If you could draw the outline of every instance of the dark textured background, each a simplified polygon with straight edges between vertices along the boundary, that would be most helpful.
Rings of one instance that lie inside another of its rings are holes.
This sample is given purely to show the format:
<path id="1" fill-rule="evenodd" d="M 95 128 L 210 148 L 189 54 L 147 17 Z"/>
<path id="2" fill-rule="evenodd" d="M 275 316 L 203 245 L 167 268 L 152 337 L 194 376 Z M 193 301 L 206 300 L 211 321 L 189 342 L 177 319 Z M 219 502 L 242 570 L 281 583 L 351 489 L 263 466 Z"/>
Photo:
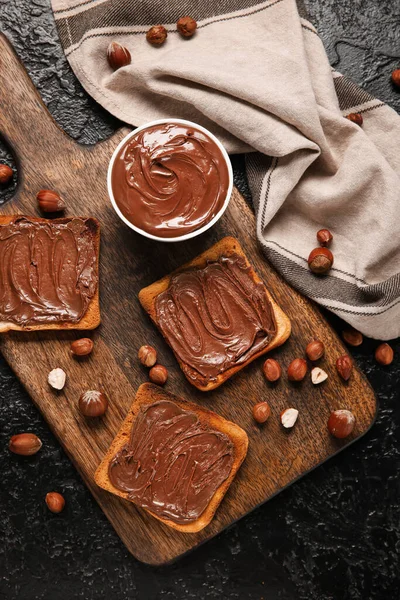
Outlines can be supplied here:
<path id="1" fill-rule="evenodd" d="M 400 438 L 400 342 L 393 343 L 397 353 L 394 364 L 387 369 L 377 366 L 372 358 L 376 342 L 367 341 L 353 353 L 372 383 L 380 401 L 380 410 L 376 425 L 362 440 L 196 551 L 174 565 L 155 569 L 142 565 L 128 554 L 28 397 L 4 362 L 0 362 L 0 598 L 22 600 L 43 599 L 59 600 L 112 598 L 119 599 L 260 599 L 269 600 L 295 598 L 311 600 L 397 600 L 400 596 L 399 568 L 400 536 L 399 514 L 400 488 L 398 479 Z M 48 0 L 0 0 L 0 27 L 13 43 L 49 109 L 61 126 L 73 137 L 83 143 L 93 143 L 109 135 L 118 124 L 88 97 L 74 77 L 62 53 Z M 398 0 L 313 0 L 306 0 L 305 4 L 324 41 L 332 64 L 400 112 L 400 95 L 390 84 L 390 72 L 400 65 L 400 4 Z M 36 457 L 22 458 L 9 454 L 7 447 L 10 435 L 24 431 L 35 431 L 43 441 L 43 449 Z M 67 504 L 64 512 L 58 516 L 50 514 L 44 505 L 44 496 L 50 490 L 59 490 L 65 495 Z M 242 157 L 234 158 L 236 184 L 248 196 Z M 11 159 L 4 149 L 0 149 L 0 158 Z M 1 195 L 2 201 L 11 195 L 11 189 Z M 340 322 L 331 320 L 340 330 Z"/>

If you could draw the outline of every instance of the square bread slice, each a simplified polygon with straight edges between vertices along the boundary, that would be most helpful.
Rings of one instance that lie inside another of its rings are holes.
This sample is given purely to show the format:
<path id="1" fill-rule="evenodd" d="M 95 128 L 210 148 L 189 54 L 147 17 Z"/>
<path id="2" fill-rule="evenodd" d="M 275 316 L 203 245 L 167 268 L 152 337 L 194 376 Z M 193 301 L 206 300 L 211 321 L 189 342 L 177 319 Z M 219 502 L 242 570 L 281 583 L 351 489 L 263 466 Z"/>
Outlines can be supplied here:
<path id="1" fill-rule="evenodd" d="M 233 446 L 233 463 L 228 477 L 215 492 L 204 511 L 197 520 L 189 523 L 181 524 L 158 516 L 146 508 L 142 508 L 154 517 L 169 526 L 181 532 L 190 533 L 196 533 L 209 524 L 247 454 L 248 440 L 246 432 L 234 423 L 229 421 L 213 412 L 176 396 L 151 383 L 145 383 L 139 387 L 135 398 L 127 416 L 109 449 L 96 471 L 94 478 L 98 486 L 124 499 L 136 503 L 128 498 L 128 493 L 115 488 L 109 478 L 108 470 L 109 464 L 118 451 L 127 444 L 130 438 L 131 430 L 141 408 L 162 401 L 169 401 L 181 408 L 196 414 L 201 424 L 223 433 L 229 438 Z"/>
<path id="2" fill-rule="evenodd" d="M 252 361 L 284 343 L 290 335 L 291 331 L 290 320 L 275 301 L 249 262 L 237 239 L 230 237 L 225 237 L 203 253 L 175 271 L 143 289 L 139 293 L 139 300 L 142 306 L 147 312 L 156 326 L 160 329 L 157 318 L 156 309 L 156 298 L 163 292 L 168 289 L 171 279 L 174 275 L 192 268 L 205 268 L 209 262 L 216 261 L 222 257 L 228 257 L 235 253 L 244 258 L 246 265 L 250 269 L 249 273 L 255 283 L 261 283 L 264 287 L 266 295 L 271 305 L 276 325 L 276 333 L 268 345 L 253 354 L 245 361 L 240 364 L 231 367 L 219 373 L 217 377 L 210 380 L 202 376 L 189 365 L 182 360 L 178 353 L 174 352 L 181 368 L 190 383 L 202 391 L 209 391 L 218 387 L 230 377 L 248 365 Z M 195 377 L 191 376 L 195 372 Z"/>
<path id="3" fill-rule="evenodd" d="M 46 323 L 34 324 L 22 326 L 11 321 L 0 321 L 0 334 L 11 330 L 20 331 L 59 330 L 73 329 L 76 330 L 89 330 L 94 329 L 100 325 L 99 283 L 97 285 L 95 293 L 89 304 L 85 313 L 81 319 L 77 322 L 68 322 Z M 92 231 L 97 258 L 97 266 L 96 264 L 97 278 L 99 275 L 100 232 L 100 224 L 97 219 L 90 217 L 67 217 L 52 219 L 47 219 L 36 217 L 21 215 L 15 215 L 11 216 L 5 215 L 0 215 L 0 226 L 7 225 L 14 219 L 24 217 L 33 222 L 44 222 L 48 224 L 66 223 L 75 218 L 83 220 Z"/>

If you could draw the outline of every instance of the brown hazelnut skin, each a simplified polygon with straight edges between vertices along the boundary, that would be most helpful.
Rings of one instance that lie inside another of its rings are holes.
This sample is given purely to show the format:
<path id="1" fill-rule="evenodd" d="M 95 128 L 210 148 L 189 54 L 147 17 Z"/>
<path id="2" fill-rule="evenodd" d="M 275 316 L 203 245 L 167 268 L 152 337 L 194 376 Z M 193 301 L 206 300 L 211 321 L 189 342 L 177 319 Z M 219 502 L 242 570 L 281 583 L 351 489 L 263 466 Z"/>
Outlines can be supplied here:
<path id="1" fill-rule="evenodd" d="M 157 25 L 152 27 L 147 31 L 146 36 L 147 41 L 151 44 L 157 46 L 162 45 L 165 41 L 168 35 L 167 31 L 165 27 L 161 25 Z"/>
<path id="2" fill-rule="evenodd" d="M 342 332 L 342 336 L 345 342 L 351 346 L 352 346 L 356 347 L 361 345 L 363 341 L 363 335 L 358 331 L 352 328 L 348 328 L 350 329 L 347 329 Z"/>
<path id="3" fill-rule="evenodd" d="M 65 499 L 60 493 L 56 492 L 50 492 L 46 494 L 45 501 L 47 506 L 50 511 L 56 514 L 61 512 L 64 508 L 65 504 Z"/>
<path id="4" fill-rule="evenodd" d="M 327 248 L 323 247 L 319 247 L 312 250 L 308 258 L 308 263 L 310 270 L 314 273 L 319 275 L 323 275 L 327 273 L 331 268 L 334 260 L 332 252 Z"/>
<path id="5" fill-rule="evenodd" d="M 279 380 L 281 376 L 282 371 L 280 365 L 275 359 L 269 358 L 264 362 L 263 367 L 263 372 L 266 379 L 270 382 L 275 382 Z"/>
<path id="6" fill-rule="evenodd" d="M 108 406 L 108 399 L 106 395 L 102 392 L 94 390 L 90 390 L 85 392 L 80 396 L 79 401 L 79 409 L 82 415 L 86 417 L 99 417 L 105 414 L 107 410 Z"/>
<path id="7" fill-rule="evenodd" d="M 89 338 L 80 338 L 80 339 L 73 341 L 70 346 L 72 354 L 79 357 L 81 356 L 85 356 L 89 355 L 92 351 L 94 346 L 93 341 Z"/>
<path id="8" fill-rule="evenodd" d="M 397 69 L 392 72 L 391 77 L 392 82 L 396 87 L 400 88 L 400 69 Z"/>
<path id="9" fill-rule="evenodd" d="M 35 454 L 39 451 L 42 446 L 42 442 L 35 434 L 31 433 L 21 433 L 11 437 L 9 443 L 9 450 L 15 454 L 23 456 L 30 456 Z"/>
<path id="10" fill-rule="evenodd" d="M 45 213 L 59 212 L 65 210 L 66 206 L 65 202 L 58 193 L 52 190 L 43 189 L 38 192 L 36 197 L 40 210 Z"/>
<path id="11" fill-rule="evenodd" d="M 348 381 L 351 375 L 353 367 L 353 362 L 351 358 L 347 355 L 342 355 L 337 359 L 336 363 L 336 367 L 339 374 L 344 381 Z"/>
<path id="12" fill-rule="evenodd" d="M 361 127 L 363 124 L 363 118 L 361 114 L 359 113 L 352 113 L 346 116 L 347 119 Z"/>
<path id="13" fill-rule="evenodd" d="M 287 371 L 289 381 L 295 382 L 299 382 L 303 380 L 307 372 L 307 364 L 304 359 L 296 358 L 290 364 Z"/>
<path id="14" fill-rule="evenodd" d="M 333 237 L 331 233 L 328 229 L 322 229 L 317 232 L 317 239 L 321 247 L 328 247 L 331 243 L 333 239 Z"/>
<path id="15" fill-rule="evenodd" d="M 185 16 L 180 18 L 177 22 L 177 28 L 180 34 L 185 37 L 192 37 L 197 29 L 197 23 L 191 16 Z"/>
<path id="16" fill-rule="evenodd" d="M 5 185 L 9 183 L 13 176 L 13 170 L 8 165 L 4 164 L 0 164 L 0 183 L 1 185 Z"/>
<path id="17" fill-rule="evenodd" d="M 352 432 L 354 428 L 355 424 L 355 418 L 353 414 L 349 410 L 341 409 L 332 412 L 329 418 L 328 423 L 328 429 L 331 434 L 335 437 L 339 439 L 343 439 L 349 436 Z"/>
<path id="18" fill-rule="evenodd" d="M 156 364 L 157 360 L 157 352 L 154 347 L 148 345 L 144 345 L 139 348 L 138 355 L 139 360 L 141 364 L 147 367 L 152 367 Z"/>
<path id="19" fill-rule="evenodd" d="M 168 371 L 163 365 L 157 364 L 151 368 L 149 372 L 149 378 L 151 382 L 160 385 L 164 385 L 166 382 L 168 378 Z"/>
<path id="20" fill-rule="evenodd" d="M 131 56 L 129 50 L 125 47 L 114 41 L 109 44 L 107 51 L 107 59 L 110 66 L 114 71 L 125 66 L 131 63 Z"/>
<path id="21" fill-rule="evenodd" d="M 271 412 L 271 410 L 267 402 L 260 402 L 253 406 L 253 416 L 256 422 L 261 424 L 266 422 L 270 416 Z"/>
<path id="22" fill-rule="evenodd" d="M 376 348 L 375 353 L 375 357 L 377 362 L 381 365 L 386 366 L 392 363 L 394 358 L 394 353 L 392 347 L 387 343 L 382 343 Z"/>
<path id="23" fill-rule="evenodd" d="M 323 343 L 319 340 L 313 340 L 306 346 L 306 350 L 305 351 L 307 356 L 310 361 L 316 361 L 318 360 L 324 355 L 325 351 L 325 347 Z"/>

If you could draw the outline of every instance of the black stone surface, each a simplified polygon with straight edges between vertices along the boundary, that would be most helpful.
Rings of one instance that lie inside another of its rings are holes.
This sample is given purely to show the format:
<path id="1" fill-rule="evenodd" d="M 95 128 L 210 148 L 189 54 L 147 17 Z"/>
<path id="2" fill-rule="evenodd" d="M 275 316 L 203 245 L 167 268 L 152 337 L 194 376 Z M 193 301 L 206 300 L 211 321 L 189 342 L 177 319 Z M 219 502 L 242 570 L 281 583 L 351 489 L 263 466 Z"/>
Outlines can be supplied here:
<path id="1" fill-rule="evenodd" d="M 309 475 L 199 549 L 174 565 L 154 569 L 141 564 L 129 555 L 24 391 L 3 360 L 0 367 L 0 597 L 9 600 L 138 599 L 220 599 L 395 600 L 400 597 L 399 566 L 400 538 L 400 487 L 397 472 L 400 465 L 400 342 L 393 342 L 397 357 L 390 368 L 378 367 L 372 355 L 377 342 L 367 341 L 352 353 L 370 380 L 381 402 L 377 423 L 362 440 Z M 119 124 L 86 95 L 70 70 L 59 44 L 48 0 L 0 0 L 0 27 L 11 40 L 54 117 L 71 136 L 84 143 L 92 143 L 110 134 Z M 390 72 L 400 64 L 400 5 L 398 0 L 368 0 L 349 2 L 338 0 L 306 0 L 306 6 L 325 43 L 332 64 L 400 112 L 400 95 L 390 84 Z M 10 454 L 7 449 L 9 436 L 21 431 L 35 431 L 43 441 L 43 448 L 37 456 L 23 459 Z M 66 510 L 58 516 L 49 513 L 44 503 L 45 493 L 60 490 L 66 497 Z M 249 198 L 242 157 L 233 159 L 236 184 Z M 12 162 L 10 155 L 2 147 L 0 158 Z M 13 194 L 11 189 L 1 192 L 1 202 Z M 331 319 L 336 328 L 342 327 L 337 320 Z"/>

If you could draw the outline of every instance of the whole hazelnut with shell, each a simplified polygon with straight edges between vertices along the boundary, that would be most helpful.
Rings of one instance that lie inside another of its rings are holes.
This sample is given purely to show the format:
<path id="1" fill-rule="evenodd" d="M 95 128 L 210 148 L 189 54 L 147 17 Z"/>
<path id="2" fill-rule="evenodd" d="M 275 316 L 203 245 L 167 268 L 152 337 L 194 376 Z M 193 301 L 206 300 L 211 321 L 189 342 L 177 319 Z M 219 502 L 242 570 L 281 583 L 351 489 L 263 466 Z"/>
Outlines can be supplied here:
<path id="1" fill-rule="evenodd" d="M 79 399 L 79 409 L 82 415 L 86 417 L 99 417 L 105 414 L 107 410 L 108 406 L 108 399 L 106 395 L 102 392 L 95 390 L 88 390 L 81 395 Z"/>
<path id="2" fill-rule="evenodd" d="M 328 248 L 324 247 L 319 247 L 312 250 L 308 258 L 308 263 L 310 270 L 314 273 L 318 275 L 323 275 L 327 273 L 331 268 L 333 264 L 334 260 L 332 252 Z"/>

